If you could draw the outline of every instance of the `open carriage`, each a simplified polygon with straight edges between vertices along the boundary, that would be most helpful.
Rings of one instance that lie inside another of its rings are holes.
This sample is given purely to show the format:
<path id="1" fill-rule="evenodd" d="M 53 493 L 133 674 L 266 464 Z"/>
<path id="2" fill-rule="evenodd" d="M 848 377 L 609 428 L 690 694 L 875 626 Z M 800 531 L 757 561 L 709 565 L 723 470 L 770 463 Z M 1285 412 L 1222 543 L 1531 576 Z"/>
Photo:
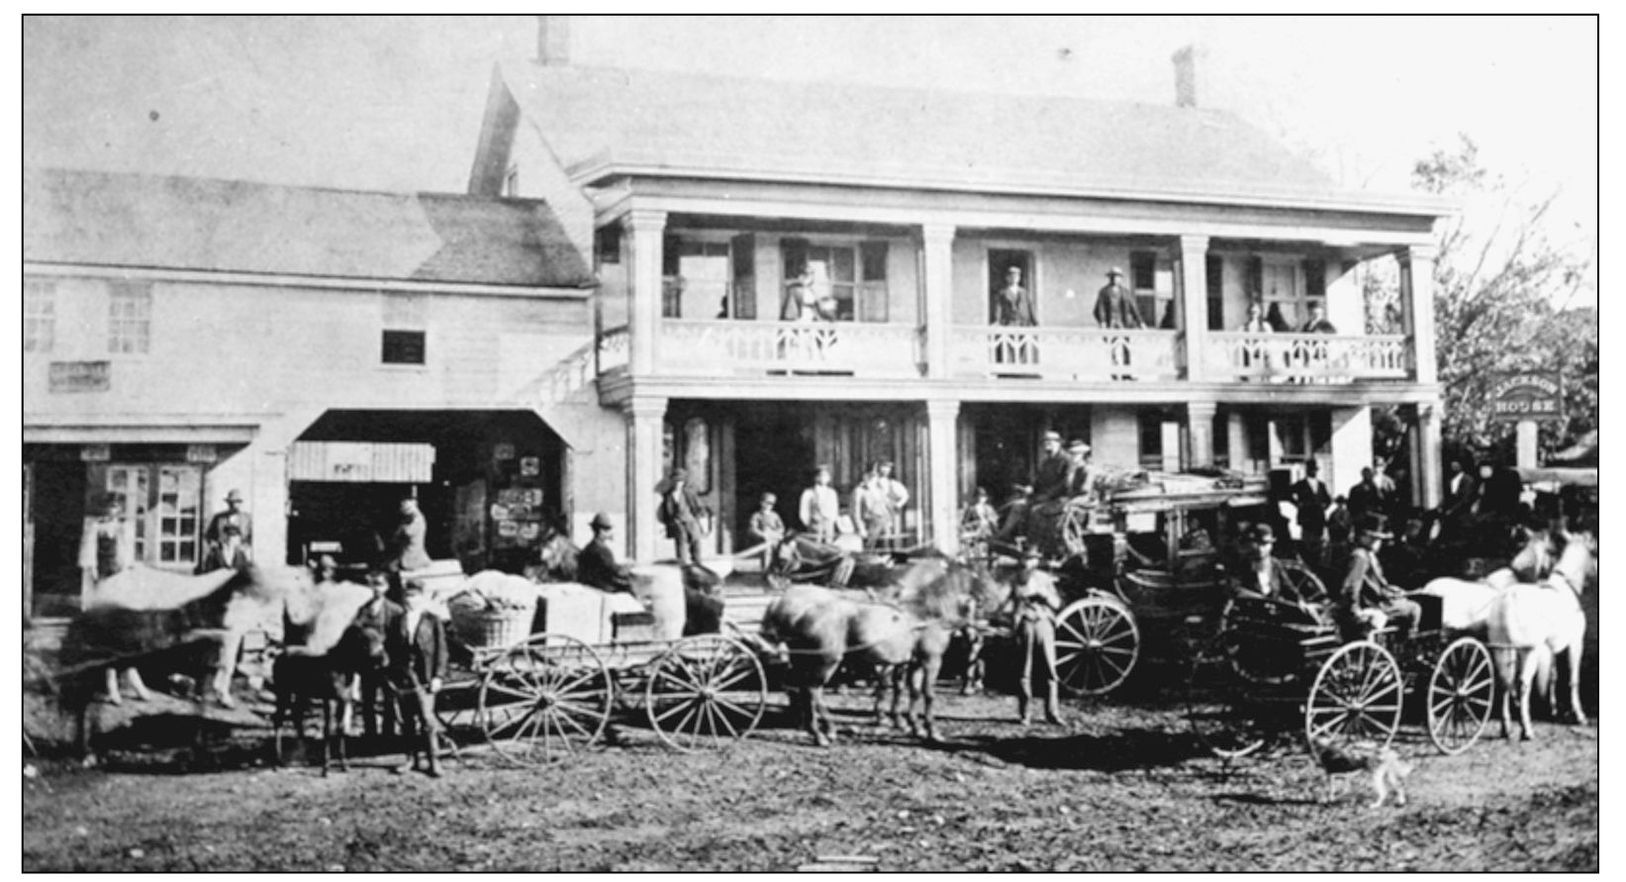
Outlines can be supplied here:
<path id="1" fill-rule="evenodd" d="M 1202 744 L 1215 755 L 1229 760 L 1248 756 L 1285 736 L 1300 737 L 1312 756 L 1358 743 L 1368 746 L 1389 746 L 1408 714 L 1422 723 L 1431 742 L 1444 754 L 1462 753 L 1479 738 L 1489 720 L 1496 692 L 1495 671 L 1489 649 L 1476 637 L 1442 628 L 1439 599 L 1414 593 L 1424 612 L 1418 630 L 1403 640 L 1389 629 L 1348 641 L 1319 608 L 1260 597 L 1239 597 L 1226 604 L 1221 630 L 1193 656 L 1187 683 L 1187 719 Z"/>
<path id="2" fill-rule="evenodd" d="M 767 701 L 768 681 L 758 646 L 728 623 L 760 617 L 763 591 L 737 587 L 723 590 L 727 618 L 722 633 L 684 634 L 681 586 L 669 580 L 682 577 L 675 564 L 633 568 L 651 573 L 636 578 L 638 596 L 605 593 L 578 585 L 537 585 L 535 604 L 514 603 L 514 593 L 489 592 L 480 604 L 463 591 L 450 597 L 454 671 L 437 699 L 436 714 L 455 743 L 485 743 L 505 761 L 521 766 L 550 762 L 594 746 L 604 738 L 612 718 L 645 724 L 665 744 L 681 751 L 729 744 L 749 734 L 761 720 Z"/>
<path id="3" fill-rule="evenodd" d="M 1037 529 L 1030 535 L 1046 555 L 1060 560 L 1063 573 L 1082 573 L 1083 593 L 1063 608 L 1057 622 L 1058 673 L 1063 689 L 1075 695 L 1106 694 L 1122 685 L 1142 660 L 1186 662 L 1196 644 L 1214 633 L 1229 592 L 1223 583 L 1228 543 L 1243 522 L 1267 517 L 1264 482 L 1232 475 L 1138 473 L 1133 479 L 1119 478 L 1092 501 L 1082 498 L 1065 502 L 1051 515 L 1053 529 Z M 1325 592 L 1313 572 L 1295 561 L 1285 561 L 1289 576 L 1299 593 L 1318 597 Z"/>

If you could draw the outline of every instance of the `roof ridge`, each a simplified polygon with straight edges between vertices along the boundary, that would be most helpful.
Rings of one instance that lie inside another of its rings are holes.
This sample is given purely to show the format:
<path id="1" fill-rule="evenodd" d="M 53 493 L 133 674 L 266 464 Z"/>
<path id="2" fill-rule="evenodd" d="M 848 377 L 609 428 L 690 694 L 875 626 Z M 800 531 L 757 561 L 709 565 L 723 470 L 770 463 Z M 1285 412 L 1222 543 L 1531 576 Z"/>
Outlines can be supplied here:
<path id="1" fill-rule="evenodd" d="M 262 181 L 244 178 L 229 178 L 205 175 L 177 174 L 30 164 L 24 163 L 24 174 L 39 173 L 63 176 L 79 176 L 98 175 L 131 179 L 168 180 L 195 183 L 253 187 L 268 190 L 292 190 L 339 194 L 350 196 L 375 196 L 409 198 L 463 199 L 482 202 L 547 204 L 545 199 L 530 197 L 495 197 L 476 194 L 429 190 L 388 190 L 365 188 L 350 188 L 326 185 L 293 184 Z"/>

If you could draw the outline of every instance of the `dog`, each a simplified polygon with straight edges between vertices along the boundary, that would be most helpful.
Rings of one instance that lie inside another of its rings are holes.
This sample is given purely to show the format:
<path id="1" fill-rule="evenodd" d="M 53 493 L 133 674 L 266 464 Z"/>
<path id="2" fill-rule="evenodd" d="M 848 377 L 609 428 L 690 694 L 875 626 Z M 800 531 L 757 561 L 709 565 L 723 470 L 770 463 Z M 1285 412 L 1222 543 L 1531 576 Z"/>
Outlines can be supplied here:
<path id="1" fill-rule="evenodd" d="M 1389 793 L 1395 793 L 1395 806 L 1404 806 L 1407 802 L 1405 782 L 1414 769 L 1414 764 L 1402 759 L 1392 747 L 1378 745 L 1371 742 L 1357 742 L 1341 747 L 1328 738 L 1318 737 L 1313 741 L 1315 759 L 1326 776 L 1328 784 L 1326 802 L 1336 799 L 1338 778 L 1369 773 L 1375 796 L 1371 808 L 1381 807 L 1387 800 Z"/>

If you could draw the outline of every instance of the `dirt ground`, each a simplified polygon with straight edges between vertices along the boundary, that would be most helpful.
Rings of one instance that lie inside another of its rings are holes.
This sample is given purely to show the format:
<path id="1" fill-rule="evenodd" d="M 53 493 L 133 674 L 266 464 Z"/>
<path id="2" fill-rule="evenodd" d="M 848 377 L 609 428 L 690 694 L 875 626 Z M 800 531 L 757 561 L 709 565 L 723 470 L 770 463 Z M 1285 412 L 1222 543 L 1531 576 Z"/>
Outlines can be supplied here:
<path id="1" fill-rule="evenodd" d="M 112 721 L 104 768 L 88 771 L 50 755 L 25 759 L 23 870 L 352 870 L 780 871 L 815 865 L 886 870 L 1597 871 L 1599 864 L 1598 728 L 1544 724 L 1535 742 L 1483 741 L 1461 756 L 1439 757 L 1416 727 L 1403 728 L 1398 748 L 1417 763 L 1406 808 L 1369 809 L 1366 785 L 1348 781 L 1341 798 L 1323 802 L 1324 779 L 1294 742 L 1228 768 L 1202 754 L 1173 700 L 1156 696 L 1068 704 L 1069 728 L 1017 726 L 1009 696 L 949 696 L 939 704 L 945 744 L 932 746 L 870 727 L 856 712 L 867 700 L 851 693 L 831 699 L 855 731 L 825 750 L 788 726 L 778 695 L 760 730 L 728 750 L 679 754 L 632 723 L 612 725 L 612 744 L 547 768 L 515 769 L 480 750 L 465 751 L 441 780 L 389 773 L 398 755 L 370 755 L 325 779 L 311 766 L 267 769 L 268 731 L 254 714 L 216 715 L 204 749 L 193 748 L 195 721 L 184 703 L 167 700 Z"/>

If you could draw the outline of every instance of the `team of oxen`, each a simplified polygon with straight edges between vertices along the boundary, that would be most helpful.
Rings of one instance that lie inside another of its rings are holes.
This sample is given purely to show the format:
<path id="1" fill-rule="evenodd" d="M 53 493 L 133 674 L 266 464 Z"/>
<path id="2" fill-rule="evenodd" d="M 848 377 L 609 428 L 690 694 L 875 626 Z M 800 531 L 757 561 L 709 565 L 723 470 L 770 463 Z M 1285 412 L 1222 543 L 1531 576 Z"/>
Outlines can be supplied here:
<path id="1" fill-rule="evenodd" d="M 281 725 L 291 717 L 300 732 L 307 698 L 320 701 L 324 720 L 323 767 L 336 740 L 341 765 L 356 683 L 383 664 L 384 625 L 365 614 L 375 591 L 364 584 L 318 581 L 304 567 L 249 567 L 194 576 L 137 568 L 100 583 L 64 639 L 58 682 L 64 707 L 77 715 L 79 748 L 90 758 L 89 710 L 103 687 L 118 700 L 117 672 L 144 667 L 199 673 L 198 701 L 209 695 L 228 707 L 238 653 L 246 633 L 261 630 L 284 634 L 284 645 L 271 673 L 278 700 L 273 724 L 280 753 Z M 956 560 L 929 551 L 867 571 L 863 591 L 798 583 L 782 588 L 766 610 L 758 637 L 762 649 L 785 662 L 785 686 L 816 744 L 828 745 L 836 734 L 822 694 L 839 668 L 855 663 L 874 670 L 876 723 L 890 695 L 890 721 L 920 734 L 914 705 L 922 703 L 925 738 L 938 739 L 934 715 L 935 687 L 953 636 L 975 628 L 986 614 L 1004 607 L 1011 594 L 1009 582 L 982 563 Z M 1538 671 L 1558 656 L 1567 660 L 1570 714 L 1584 722 L 1578 684 L 1585 626 L 1579 595 L 1596 581 L 1596 539 L 1590 534 L 1558 536 L 1536 535 L 1509 567 L 1479 581 L 1436 579 L 1420 590 L 1442 598 L 1443 626 L 1482 636 L 1495 655 L 1503 691 L 1503 735 L 1510 734 L 1512 707 L 1517 704 L 1522 737 L 1532 737 L 1528 700 Z M 689 589 L 690 634 L 722 627 L 715 579 L 697 578 L 692 570 L 682 575 Z M 904 692 L 909 696 L 902 721 L 897 709 Z"/>

